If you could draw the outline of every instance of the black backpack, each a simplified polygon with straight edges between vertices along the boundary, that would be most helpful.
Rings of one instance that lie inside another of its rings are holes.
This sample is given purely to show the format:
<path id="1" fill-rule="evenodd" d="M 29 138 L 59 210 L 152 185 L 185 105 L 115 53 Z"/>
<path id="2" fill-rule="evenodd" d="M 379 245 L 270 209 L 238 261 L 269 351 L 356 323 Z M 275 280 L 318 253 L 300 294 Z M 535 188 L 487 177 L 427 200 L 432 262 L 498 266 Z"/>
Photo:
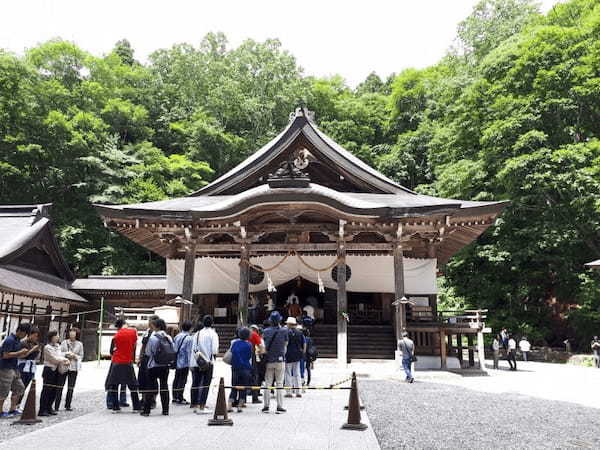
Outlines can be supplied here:
<path id="1" fill-rule="evenodd" d="M 159 343 L 155 353 L 154 358 L 155 362 L 159 365 L 166 366 L 171 366 L 175 362 L 177 357 L 177 353 L 174 348 L 172 341 L 165 336 L 157 336 L 159 340 Z"/>
<path id="2" fill-rule="evenodd" d="M 307 347 L 306 353 L 310 361 L 314 361 L 316 360 L 318 356 L 318 352 L 313 340 L 311 339 L 308 346 Z"/>

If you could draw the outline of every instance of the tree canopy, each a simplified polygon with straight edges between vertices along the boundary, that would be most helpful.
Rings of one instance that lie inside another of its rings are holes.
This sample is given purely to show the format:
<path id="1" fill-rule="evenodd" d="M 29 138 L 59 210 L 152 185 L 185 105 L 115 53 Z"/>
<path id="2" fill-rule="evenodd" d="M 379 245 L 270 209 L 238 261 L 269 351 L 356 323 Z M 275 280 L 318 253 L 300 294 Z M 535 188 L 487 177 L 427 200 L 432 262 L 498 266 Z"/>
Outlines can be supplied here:
<path id="1" fill-rule="evenodd" d="M 600 276 L 582 265 L 600 256 L 600 5 L 594 0 L 574 0 L 559 4 L 543 16 L 531 0 L 481 0 L 458 28 L 456 39 L 440 62 L 424 69 L 406 69 L 383 80 L 373 72 L 354 89 L 339 76 L 320 78 L 305 75 L 297 61 L 277 40 L 247 41 L 233 48 L 222 33 L 209 33 L 198 46 L 183 44 L 155 51 L 144 65 L 136 60 L 133 46 L 125 39 L 118 41 L 110 54 L 93 56 L 72 42 L 55 39 L 30 49 L 21 57 L 0 49 L 0 203 L 54 202 L 55 227 L 67 259 L 80 276 L 96 273 L 164 273 L 164 260 L 104 228 L 92 207 L 93 202 L 128 203 L 150 201 L 189 194 L 235 165 L 284 128 L 290 112 L 301 102 L 314 111 L 319 126 L 347 149 L 407 187 L 427 194 L 476 200 L 511 200 L 497 224 L 443 267 L 441 302 L 491 309 L 492 326 L 502 323 L 535 339 L 552 343 L 573 336 L 584 346 L 600 324 Z"/>

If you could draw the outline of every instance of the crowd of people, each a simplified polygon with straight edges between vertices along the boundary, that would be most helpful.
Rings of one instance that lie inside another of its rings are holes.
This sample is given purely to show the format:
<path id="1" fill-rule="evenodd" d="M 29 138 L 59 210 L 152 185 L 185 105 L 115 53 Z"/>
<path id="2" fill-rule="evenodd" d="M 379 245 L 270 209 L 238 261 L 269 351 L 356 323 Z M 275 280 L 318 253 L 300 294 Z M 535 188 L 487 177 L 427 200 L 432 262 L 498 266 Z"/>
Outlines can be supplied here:
<path id="1" fill-rule="evenodd" d="M 130 327 L 120 318 L 114 323 L 117 330 L 111 345 L 111 365 L 106 379 L 107 407 L 114 411 L 120 411 L 122 407 L 128 407 L 126 389 L 130 389 L 133 410 L 147 417 L 156 406 L 159 397 L 163 415 L 168 415 L 170 404 L 187 405 L 197 414 L 210 413 L 207 400 L 213 376 L 214 364 L 219 348 L 219 337 L 213 327 L 213 317 L 207 314 L 194 325 L 188 321 L 184 322 L 177 334 L 168 329 L 164 321 L 157 316 L 150 317 L 147 330 L 143 336 L 140 354 L 137 360 L 138 371 L 135 375 L 137 330 Z M 290 386 L 284 397 L 301 397 L 303 388 L 310 384 L 311 370 L 317 355 L 316 347 L 310 337 L 309 327 L 300 327 L 295 317 L 290 317 L 283 323 L 280 313 L 274 310 L 262 326 L 254 325 L 237 329 L 236 334 L 223 358 L 224 363 L 231 365 L 231 388 L 228 405 L 228 410 L 242 412 L 250 395 L 252 403 L 263 403 L 262 412 L 269 413 L 271 396 L 276 397 L 276 413 L 286 413 L 283 403 L 283 386 Z M 190 372 L 192 380 L 187 401 L 185 394 Z M 171 368 L 175 372 L 170 389 L 168 382 Z"/>
<path id="2" fill-rule="evenodd" d="M 22 323 L 17 326 L 16 330 L 5 339 L 0 347 L 0 417 L 15 417 L 22 414 L 21 403 L 26 388 L 35 377 L 38 360 L 43 359 L 43 369 L 42 373 L 43 385 L 40 399 L 39 416 L 45 416 L 56 415 L 60 408 L 65 383 L 67 383 L 67 393 L 65 397 L 64 408 L 67 412 L 72 410 L 73 392 L 84 354 L 83 344 L 79 340 L 79 329 L 71 328 L 68 333 L 68 338 L 61 342 L 57 330 L 49 331 L 46 337 L 46 344 L 42 346 L 41 331 L 30 323 Z M 8 411 L 4 411 L 4 405 L 10 393 L 10 403 Z"/>
<path id="3" fill-rule="evenodd" d="M 509 370 L 513 371 L 517 371 L 517 347 L 520 352 L 523 361 L 528 361 L 528 355 L 531 350 L 531 345 L 526 336 L 523 336 L 517 345 L 516 338 L 514 334 L 508 332 L 506 328 L 503 328 L 500 333 L 495 336 L 492 341 L 493 365 L 493 369 L 499 369 L 499 362 L 501 353 L 503 353 L 509 365 Z"/>

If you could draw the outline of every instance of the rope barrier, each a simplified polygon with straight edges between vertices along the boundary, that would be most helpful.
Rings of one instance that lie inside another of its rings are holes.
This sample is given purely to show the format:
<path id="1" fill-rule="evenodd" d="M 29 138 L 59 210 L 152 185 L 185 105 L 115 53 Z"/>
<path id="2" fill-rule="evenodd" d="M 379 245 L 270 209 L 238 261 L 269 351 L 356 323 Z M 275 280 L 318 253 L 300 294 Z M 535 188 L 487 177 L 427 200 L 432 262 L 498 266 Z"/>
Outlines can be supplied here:
<path id="1" fill-rule="evenodd" d="M 95 310 L 87 311 L 74 313 L 62 314 L 52 313 L 54 314 L 42 314 L 20 313 L 12 312 L 0 311 L 0 315 L 10 316 L 29 317 L 46 317 L 63 318 L 71 316 L 76 316 L 99 312 L 100 308 Z"/>

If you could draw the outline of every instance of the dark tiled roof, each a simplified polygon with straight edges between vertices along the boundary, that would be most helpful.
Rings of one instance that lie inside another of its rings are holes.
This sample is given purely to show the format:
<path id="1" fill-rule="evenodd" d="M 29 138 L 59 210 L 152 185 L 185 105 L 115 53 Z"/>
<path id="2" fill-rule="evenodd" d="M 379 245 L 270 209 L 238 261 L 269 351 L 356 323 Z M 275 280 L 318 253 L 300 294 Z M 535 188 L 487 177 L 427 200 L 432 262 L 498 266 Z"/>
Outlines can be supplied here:
<path id="1" fill-rule="evenodd" d="M 600 259 L 593 261 L 585 264 L 585 266 L 596 269 L 600 269 Z"/>
<path id="2" fill-rule="evenodd" d="M 258 204 L 286 202 L 318 201 L 348 213 L 360 215 L 376 215 L 382 217 L 401 217 L 407 215 L 423 215 L 437 213 L 452 214 L 463 209 L 490 207 L 497 210 L 504 202 L 478 202 L 439 198 L 424 195 L 410 194 L 380 194 L 340 192 L 320 185 L 311 183 L 308 188 L 273 188 L 266 184 L 258 186 L 236 195 L 183 197 L 170 200 L 137 204 L 112 206 L 103 205 L 99 207 L 100 211 L 107 216 L 123 215 L 128 217 L 145 216 L 174 216 L 184 218 L 207 218 L 226 217 L 237 213 L 241 210 Z"/>
<path id="3" fill-rule="evenodd" d="M 87 301 L 78 294 L 69 289 L 70 282 L 55 276 L 45 273 L 20 267 L 8 265 L 0 265 L 0 288 L 4 288 L 10 291 L 34 297 L 46 298 L 58 300 L 66 300 L 87 303 Z"/>
<path id="4" fill-rule="evenodd" d="M 94 291 L 164 291 L 166 288 L 166 275 L 122 275 L 120 276 L 90 276 L 87 278 L 76 279 L 71 286 L 72 289 L 79 292 Z"/>

